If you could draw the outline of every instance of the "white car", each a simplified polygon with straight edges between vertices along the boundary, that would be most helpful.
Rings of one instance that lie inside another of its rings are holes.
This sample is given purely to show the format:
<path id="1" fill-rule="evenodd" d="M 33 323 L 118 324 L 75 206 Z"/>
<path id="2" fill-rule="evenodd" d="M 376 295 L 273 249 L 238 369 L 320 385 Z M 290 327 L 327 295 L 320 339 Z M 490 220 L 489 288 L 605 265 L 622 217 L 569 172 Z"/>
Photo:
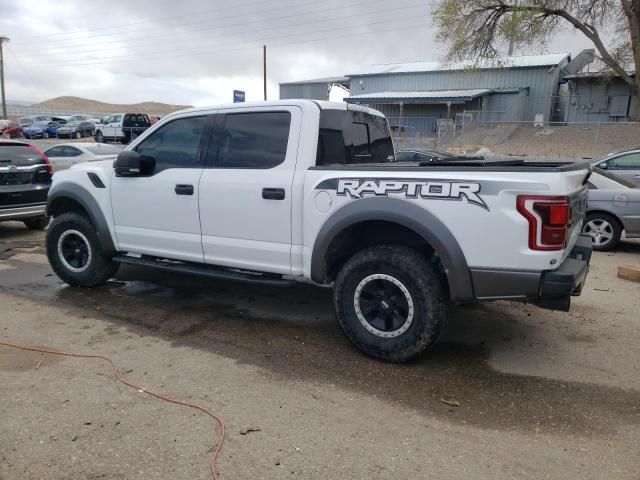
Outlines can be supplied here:
<path id="1" fill-rule="evenodd" d="M 54 172 L 67 169 L 78 163 L 110 159 L 111 158 L 115 159 L 118 153 L 123 149 L 119 146 L 99 143 L 67 143 L 54 145 L 44 152 L 51 162 Z"/>

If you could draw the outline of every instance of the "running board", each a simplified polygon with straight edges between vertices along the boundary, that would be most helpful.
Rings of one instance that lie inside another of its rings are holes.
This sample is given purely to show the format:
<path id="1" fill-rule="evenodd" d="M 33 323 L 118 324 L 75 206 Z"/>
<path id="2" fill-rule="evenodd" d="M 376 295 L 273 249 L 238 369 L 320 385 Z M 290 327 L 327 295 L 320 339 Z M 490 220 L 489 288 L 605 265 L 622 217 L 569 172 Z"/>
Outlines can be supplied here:
<path id="1" fill-rule="evenodd" d="M 127 255 L 118 255 L 112 258 L 116 263 L 142 267 L 149 267 L 171 272 L 192 275 L 202 276 L 211 278 L 253 283 L 284 287 L 293 285 L 297 282 L 293 280 L 284 279 L 282 275 L 274 274 L 252 272 L 200 264 L 189 262 L 161 259 L 150 257 L 135 257 Z"/>

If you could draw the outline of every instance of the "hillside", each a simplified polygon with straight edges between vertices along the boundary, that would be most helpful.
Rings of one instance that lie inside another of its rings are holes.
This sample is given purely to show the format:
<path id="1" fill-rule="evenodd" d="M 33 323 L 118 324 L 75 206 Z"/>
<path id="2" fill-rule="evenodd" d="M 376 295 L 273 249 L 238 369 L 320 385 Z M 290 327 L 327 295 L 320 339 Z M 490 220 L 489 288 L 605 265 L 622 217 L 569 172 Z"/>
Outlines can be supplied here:
<path id="1" fill-rule="evenodd" d="M 164 115 L 172 112 L 191 107 L 188 105 L 174 105 L 156 102 L 144 102 L 132 104 L 112 104 L 78 97 L 68 96 L 61 96 L 31 105 L 30 107 L 33 108 L 68 111 L 99 113 L 130 112 L 135 112 Z"/>

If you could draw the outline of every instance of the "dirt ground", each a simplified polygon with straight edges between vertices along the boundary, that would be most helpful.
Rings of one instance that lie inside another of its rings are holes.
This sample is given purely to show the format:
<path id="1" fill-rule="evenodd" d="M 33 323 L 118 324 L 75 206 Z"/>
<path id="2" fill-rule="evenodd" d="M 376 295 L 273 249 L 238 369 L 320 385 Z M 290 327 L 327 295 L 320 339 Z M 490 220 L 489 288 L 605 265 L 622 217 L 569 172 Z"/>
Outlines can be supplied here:
<path id="1" fill-rule="evenodd" d="M 434 350 L 408 365 L 387 365 L 360 355 L 344 338 L 333 316 L 329 291 L 304 285 L 282 289 L 172 276 L 162 273 L 125 269 L 106 287 L 90 290 L 69 288 L 53 276 L 43 254 L 42 233 L 29 232 L 17 223 L 0 224 L 0 339 L 72 351 L 107 354 L 118 360 L 127 379 L 209 407 L 224 418 L 228 432 L 219 463 L 221 479 L 582 479 L 640 479 L 640 285 L 615 278 L 617 264 L 640 264 L 640 242 L 625 241 L 618 253 L 596 253 L 584 295 L 575 299 L 570 313 L 544 311 L 530 305 L 500 302 L 453 308 L 444 336 Z M 107 366 L 92 360 L 65 359 L 0 347 L 0 479 L 205 479 L 217 432 L 208 416 L 162 402 L 113 381 Z M 441 400 L 460 402 L 457 408 Z M 242 434 L 249 427 L 260 430 Z"/>

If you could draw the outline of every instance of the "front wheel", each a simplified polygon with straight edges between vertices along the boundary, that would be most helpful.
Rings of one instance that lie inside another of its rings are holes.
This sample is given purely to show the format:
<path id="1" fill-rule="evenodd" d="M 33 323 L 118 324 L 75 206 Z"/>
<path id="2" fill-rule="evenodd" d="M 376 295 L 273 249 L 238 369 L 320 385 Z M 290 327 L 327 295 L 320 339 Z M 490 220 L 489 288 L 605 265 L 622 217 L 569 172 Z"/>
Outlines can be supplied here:
<path id="1" fill-rule="evenodd" d="M 75 136 L 76 139 L 81 139 L 81 133 L 80 131 L 76 131 L 74 136 Z"/>
<path id="2" fill-rule="evenodd" d="M 63 281 L 72 286 L 93 287 L 104 283 L 116 273 L 119 265 L 112 260 L 102 249 L 95 228 L 87 217 L 81 214 L 73 212 L 67 212 L 56 217 L 47 231 L 46 241 L 47 255 L 51 266 L 54 271 Z"/>
<path id="3" fill-rule="evenodd" d="M 591 213 L 586 216 L 583 227 L 582 233 L 589 235 L 592 240 L 594 250 L 599 251 L 610 251 L 616 248 L 620 240 L 622 233 L 622 228 L 617 219 L 612 216 L 605 213 Z"/>
<path id="4" fill-rule="evenodd" d="M 101 131 L 99 131 L 95 133 L 95 138 L 96 142 L 100 143 L 104 143 L 104 137 Z"/>
<path id="5" fill-rule="evenodd" d="M 334 306 L 341 328 L 352 343 L 367 355 L 386 361 L 403 362 L 418 356 L 437 340 L 447 317 L 447 299 L 441 276 L 422 254 L 415 250 L 404 246 L 375 246 L 355 254 L 343 267 L 336 278 L 334 289 Z"/>

